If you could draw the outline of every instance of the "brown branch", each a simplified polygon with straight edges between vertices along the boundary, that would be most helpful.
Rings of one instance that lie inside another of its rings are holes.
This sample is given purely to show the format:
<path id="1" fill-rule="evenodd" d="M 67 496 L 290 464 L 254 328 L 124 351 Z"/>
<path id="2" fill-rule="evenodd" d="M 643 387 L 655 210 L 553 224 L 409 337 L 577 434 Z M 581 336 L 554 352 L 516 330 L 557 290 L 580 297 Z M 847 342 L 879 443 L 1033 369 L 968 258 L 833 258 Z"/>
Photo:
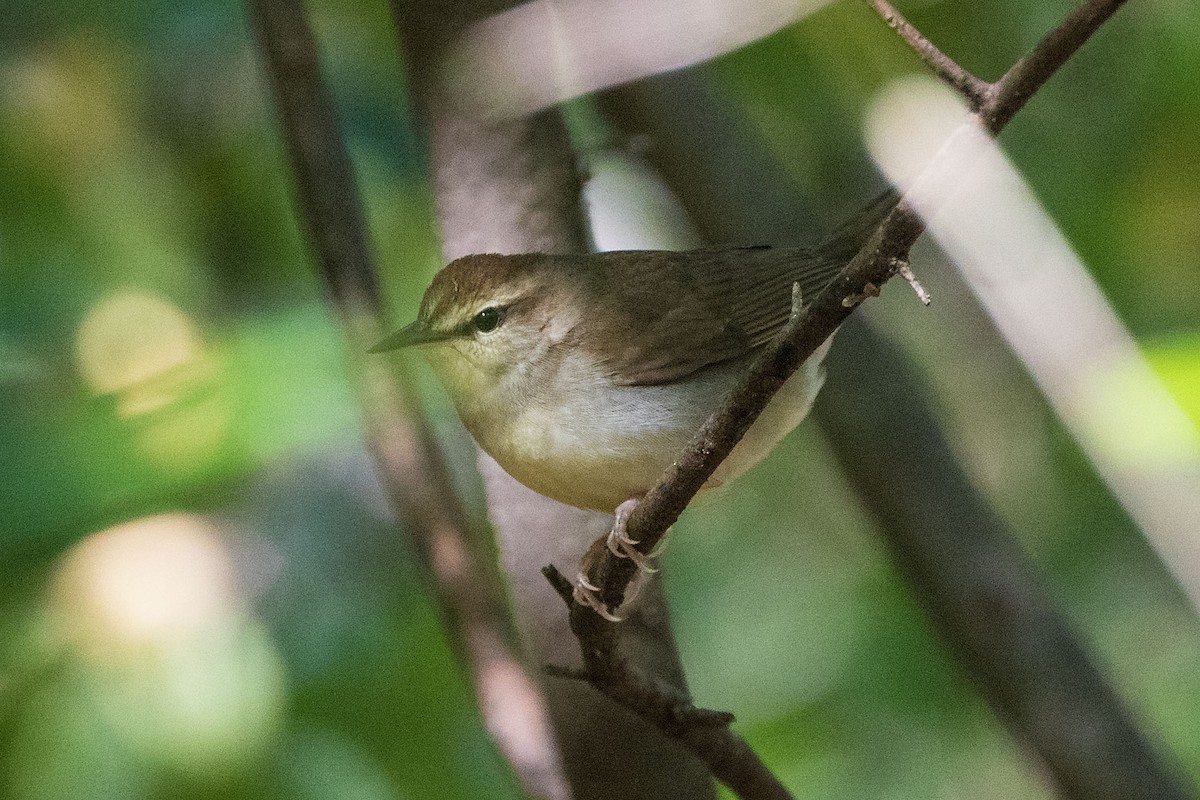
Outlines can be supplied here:
<path id="1" fill-rule="evenodd" d="M 991 85 L 972 74 L 944 53 L 924 36 L 887 0 L 870 0 L 871 4 L 889 26 L 907 43 L 934 74 L 967 99 L 972 111 L 979 111 L 987 98 Z"/>
<path id="2" fill-rule="evenodd" d="M 650 554 L 670 526 L 744 434 L 781 385 L 829 337 L 863 299 L 878 294 L 880 288 L 907 260 L 909 249 L 925 228 L 910 204 L 902 199 L 840 275 L 791 321 L 753 366 L 748 375 L 709 419 L 627 521 L 627 531 L 643 553 Z M 978 110 L 926 171 L 925 179 L 960 168 L 964 150 L 953 146 L 958 137 L 974 138 L 981 127 L 997 134 L 1025 100 L 1014 97 L 1017 91 L 1029 97 L 1110 14 L 1076 14 L 1042 41 L 1023 63 L 1037 65 L 982 91 L 976 82 L 963 79 L 966 71 L 953 69 L 948 58 L 931 46 L 917 48 L 941 64 L 939 75 L 947 76 Z M 570 603 L 569 619 L 585 657 L 585 673 L 597 688 L 653 721 L 654 705 L 640 706 L 633 697 L 621 699 L 633 679 L 617 666 L 617 627 L 588 608 Z M 618 559 L 599 547 L 603 557 L 588 571 L 589 582 L 600 587 L 599 600 L 613 611 L 620 606 L 636 569 L 631 559 Z M 1110 742 L 1129 732 L 1127 752 L 1143 754 L 1146 766 L 1158 767 L 1152 753 L 1143 743 L 1117 711 Z M 734 764 L 770 775 L 743 741 L 736 739 L 742 746 Z M 1176 787 L 1168 771 L 1155 771 L 1157 786 Z M 918 45 L 924 39 L 909 25 L 903 25 L 906 41 Z M 1059 750 L 1054 741 L 1043 736 L 1037 740 L 1054 756 Z M 770 797 L 776 783 L 749 787 Z M 1095 695 L 1108 700 L 1101 681 L 1086 683 L 1099 688 Z M 547 574 L 561 594 L 564 582 Z M 1050 764 L 1080 763 L 1051 757 Z M 725 780 L 716 766 L 709 765 L 720 780 Z M 682 739 L 691 729 L 673 731 Z M 1105 5 L 1094 0 L 1088 6 Z"/>
<path id="3" fill-rule="evenodd" d="M 584 664 L 582 670 L 551 668 L 551 673 L 588 683 L 607 697 L 652 723 L 661 731 L 684 746 L 705 764 L 713 775 L 739 797 L 748 800 L 792 800 L 792 795 L 750 748 L 747 742 L 728 727 L 734 719 L 732 714 L 694 707 L 688 698 L 661 681 L 656 681 L 634 668 L 617 654 L 618 628 L 594 613 L 580 614 L 572 612 L 578 607 L 573 598 L 574 587 L 554 566 L 546 566 L 542 572 L 569 608 L 572 631 L 579 642 Z"/>
<path id="4" fill-rule="evenodd" d="M 799 318 L 790 322 L 752 367 L 748 375 L 709 419 L 629 518 L 626 529 L 643 553 L 650 553 L 785 381 L 826 340 L 849 315 L 861 299 L 877 291 L 894 273 L 896 264 L 906 261 L 909 249 L 924 230 L 924 224 L 910 204 L 902 199 L 859 253 L 829 285 L 817 295 Z M 1040 41 L 1018 66 L 989 89 L 987 105 L 964 124 L 959 134 L 971 137 L 982 126 L 994 134 L 1000 131 L 1023 104 L 1110 15 L 1124 0 L 1089 0 L 1066 21 Z M 619 608 L 636 568 L 629 560 L 607 555 L 588 572 L 590 582 L 601 587 L 600 600 L 610 609 Z M 962 150 L 948 145 L 921 178 L 961 168 Z M 593 612 L 582 607 L 572 610 L 572 616 Z"/>
<path id="5" fill-rule="evenodd" d="M 553 742 L 544 734 L 550 730 L 537 684 L 528 676 L 514 649 L 515 634 L 507 610 L 504 587 L 487 537 L 471 525 L 453 490 L 449 474 L 422 415 L 406 373 L 392 373 L 360 357 L 381 333 L 381 300 L 357 186 L 331 98 L 321 74 L 316 45 L 301 0 L 248 0 L 248 7 L 279 114 L 294 179 L 299 211 L 329 296 L 343 324 L 348 339 L 356 386 L 366 419 L 368 445 L 396 515 L 406 521 L 411 540 L 451 631 L 450 641 L 471 674 L 484 718 L 498 745 L 526 787 L 541 798 L 568 797 Z M 521 691 L 512 692 L 514 681 L 521 684 Z"/>
<path id="6" fill-rule="evenodd" d="M 903 394 L 900 408 L 892 390 L 898 380 L 913 384 L 911 375 L 897 380 L 894 367 L 903 360 L 870 345 L 859 328 L 857 349 L 871 363 L 851 378 L 834 382 L 826 392 L 842 393 L 841 415 L 824 414 L 826 425 L 839 425 L 839 435 L 832 437 L 840 457 L 875 512 L 892 523 L 885 526 L 893 554 L 942 633 L 958 653 L 1001 718 L 1039 754 L 1064 797 L 1086 800 L 1131 798 L 1184 800 L 1195 794 L 1139 732 L 1041 586 L 1031 568 L 986 504 L 971 488 L 931 422 L 912 431 L 913 420 L 928 416 L 914 393 Z M 883 258 L 898 266 L 922 227 L 903 206 L 884 223 L 882 232 L 850 265 L 860 276 L 818 301 L 819 313 L 807 319 L 838 321 L 831 298 L 851 307 L 889 278 Z M 1024 63 L 1041 63 L 1043 69 L 999 85 L 987 98 L 993 122 L 983 120 L 983 127 L 998 132 L 1011 116 L 1023 101 L 1016 85 L 1040 86 L 1102 19 L 1098 14 L 1077 15 L 1079 27 L 1058 28 Z M 581 607 L 572 607 L 569 617 L 590 665 L 585 675 L 601 691 L 614 691 L 605 673 L 622 672 L 608 663 L 619 629 Z M 904 418 L 906 425 L 889 426 L 869 396 L 861 396 L 856 406 L 845 401 L 850 386 L 862 386 L 874 378 L 889 385 L 883 411 Z M 731 417 L 716 419 L 688 452 L 702 463 Z M 772 385 L 765 379 L 758 390 L 751 382 L 729 406 L 770 393 Z M 952 521 L 930 527 L 945 511 L 938 502 L 947 492 L 957 500 Z M 788 356 L 790 363 L 768 375 L 781 382 L 803 354 Z M 878 440 L 897 437 L 901 439 L 879 459 Z M 795 320 L 793 336 L 801 337 L 806 319 Z M 880 485 L 893 486 L 900 475 L 899 492 L 879 492 Z M 933 474 L 914 473 L 914 465 L 929 467 Z M 1079 719 L 1086 719 L 1087 735 L 1080 736 Z M 711 191 L 705 191 L 704 208 L 712 203 Z M 633 703 L 630 707 L 642 714 L 650 713 Z M 864 431 L 863 421 L 879 423 Z M 734 442 L 741 431 L 732 426 Z"/>
<path id="7" fill-rule="evenodd" d="M 1019 60 L 997 81 L 989 83 L 976 77 L 943 52 L 922 34 L 887 0 L 868 0 L 884 20 L 916 53 L 931 71 L 966 99 L 971 110 L 977 114 L 985 129 L 995 136 L 1056 71 L 1124 4 L 1125 0 L 1095 0 L 1080 5 L 1052 31 L 1044 37 L 1028 55 Z"/>
<path id="8" fill-rule="evenodd" d="M 866 325 L 851 322 L 840 329 L 840 356 L 828 362 L 830 374 L 814 412 L 840 464 L 889 545 L 893 559 L 942 637 L 1013 735 L 1035 752 L 1064 797 L 1109 800 L 1140 796 L 1180 800 L 1191 796 L 1173 764 L 1154 751 L 1039 581 L 1033 566 L 959 464 L 933 413 L 917 368 L 904 351 Z M 795 234 L 793 221 L 804 201 L 768 149 L 715 92 L 707 91 L 694 70 L 659 77 L 605 93 L 600 99 L 607 116 L 626 136 L 642 135 L 664 144 L 647 152 L 652 167 L 663 177 L 710 242 L 781 239 Z M 743 199 L 752 190 L 770 208 L 785 212 L 768 221 Z M 1089 719 L 1093 735 L 1081 740 L 1073 726 L 1078 719 Z M 714 152 L 738 154 L 732 163 L 708 158 Z"/>

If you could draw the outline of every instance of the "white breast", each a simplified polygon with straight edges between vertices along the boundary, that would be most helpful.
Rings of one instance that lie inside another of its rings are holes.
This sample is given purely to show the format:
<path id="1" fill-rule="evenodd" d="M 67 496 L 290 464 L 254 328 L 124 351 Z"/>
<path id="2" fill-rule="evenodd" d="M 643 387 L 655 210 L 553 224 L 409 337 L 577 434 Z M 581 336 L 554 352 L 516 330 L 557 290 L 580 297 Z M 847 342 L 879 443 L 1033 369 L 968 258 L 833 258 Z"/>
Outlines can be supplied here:
<path id="1" fill-rule="evenodd" d="M 732 363 L 704 370 L 684 382 L 655 386 L 616 386 L 581 357 L 569 356 L 558 364 L 553 375 L 525 376 L 494 395 L 487 408 L 459 409 L 466 424 L 482 447 L 515 478 L 539 493 L 576 507 L 610 511 L 625 500 L 645 493 L 724 397 L 748 364 Z M 820 363 L 828 348 L 827 343 L 786 383 L 714 476 L 714 483 L 727 483 L 766 456 L 806 415 L 822 382 Z"/>

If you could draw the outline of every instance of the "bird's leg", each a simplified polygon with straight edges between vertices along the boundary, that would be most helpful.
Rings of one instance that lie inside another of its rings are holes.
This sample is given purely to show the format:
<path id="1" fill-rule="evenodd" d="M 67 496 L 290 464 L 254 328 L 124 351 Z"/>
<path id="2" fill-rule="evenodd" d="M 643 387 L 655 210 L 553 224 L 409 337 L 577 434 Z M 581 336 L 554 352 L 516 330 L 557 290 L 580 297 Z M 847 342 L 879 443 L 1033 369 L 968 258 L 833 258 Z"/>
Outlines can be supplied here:
<path id="1" fill-rule="evenodd" d="M 604 618 L 613 622 L 621 621 L 621 617 L 610 611 L 600 600 L 597 594 L 601 589 L 589 580 L 588 573 L 597 560 L 603 557 L 605 547 L 616 557 L 632 559 L 640 570 L 629 584 L 623 606 L 636 598 L 647 576 L 658 571 L 648 563 L 664 549 L 666 541 L 665 536 L 650 554 L 644 554 L 636 549 L 637 541 L 628 536 L 626 525 L 628 518 L 640 503 L 639 498 L 631 498 L 618 506 L 614 513 L 614 524 L 607 537 L 597 540 L 581 560 L 581 567 L 574 583 L 573 597 L 576 602 L 591 608 Z"/>
<path id="2" fill-rule="evenodd" d="M 625 618 L 610 611 L 597 595 L 601 588 L 591 582 L 588 577 L 588 571 L 596 559 L 603 555 L 604 540 L 597 540 L 596 544 L 587 552 L 582 560 L 580 569 L 574 582 L 573 598 L 576 603 L 590 607 L 603 618 L 611 622 L 620 622 Z M 650 573 L 646 572 L 637 572 L 628 585 L 622 605 L 623 607 L 635 600 Z M 662 548 L 661 544 L 655 550 L 655 556 Z"/>
<path id="3" fill-rule="evenodd" d="M 621 558 L 631 558 L 642 573 L 653 573 L 659 571 L 654 567 L 650 566 L 650 560 L 657 555 L 661 548 L 656 548 L 654 552 L 648 555 L 641 553 L 636 547 L 638 542 L 627 535 L 626 525 L 629 517 L 640 503 L 640 498 L 630 498 L 619 505 L 614 512 L 614 523 L 607 539 L 607 547 L 612 554 Z"/>

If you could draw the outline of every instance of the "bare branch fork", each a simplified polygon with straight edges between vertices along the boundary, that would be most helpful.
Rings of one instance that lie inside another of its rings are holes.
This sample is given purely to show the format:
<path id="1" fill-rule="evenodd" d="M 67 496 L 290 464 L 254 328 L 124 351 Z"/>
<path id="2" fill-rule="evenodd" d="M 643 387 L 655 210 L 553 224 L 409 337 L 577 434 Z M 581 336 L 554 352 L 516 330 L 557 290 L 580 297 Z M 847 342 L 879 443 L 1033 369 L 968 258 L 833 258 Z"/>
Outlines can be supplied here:
<path id="1" fill-rule="evenodd" d="M 627 533 L 641 552 L 648 555 L 791 374 L 830 336 L 864 298 L 878 294 L 879 288 L 906 264 L 908 251 L 925 228 L 909 201 L 902 199 L 845 269 L 798 315 L 794 315 L 775 342 L 762 354 L 743 381 L 709 419 L 627 521 Z M 885 0 L 867 0 L 935 74 L 966 99 L 971 115 L 917 182 L 961 168 L 964 154 L 952 145 L 959 136 L 997 135 L 1031 97 L 1125 1 L 1121 0 L 1087 0 L 999 79 L 991 84 L 970 74 L 925 38 Z M 616 648 L 618 628 L 586 607 L 571 603 L 570 622 L 583 650 L 586 677 L 597 689 L 635 711 L 652 719 L 651 706 L 663 706 L 664 697 L 648 705 L 631 702 L 631 692 L 619 684 L 624 672 Z M 588 572 L 588 582 L 600 587 L 599 598 L 609 610 L 619 609 L 637 568 L 630 560 L 612 556 L 599 544 L 592 549 L 605 553 Z M 745 746 L 727 727 L 707 725 L 705 732 L 725 745 L 704 753 L 693 747 L 685 733 L 678 738 L 712 767 L 714 774 L 742 797 L 787 796 L 749 792 L 725 780 L 711 759 L 714 752 L 727 756 Z M 559 590 L 565 580 L 552 566 L 543 572 Z"/>

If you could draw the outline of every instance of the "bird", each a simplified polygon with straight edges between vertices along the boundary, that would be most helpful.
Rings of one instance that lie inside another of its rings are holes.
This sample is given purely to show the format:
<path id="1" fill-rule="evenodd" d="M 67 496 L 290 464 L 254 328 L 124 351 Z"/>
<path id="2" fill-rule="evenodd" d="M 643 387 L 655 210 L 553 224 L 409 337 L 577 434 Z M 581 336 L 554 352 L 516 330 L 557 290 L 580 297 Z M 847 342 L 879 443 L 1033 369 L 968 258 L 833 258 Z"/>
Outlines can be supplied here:
<path id="1" fill-rule="evenodd" d="M 439 271 L 423 295 L 416 320 L 371 348 L 373 354 L 412 347 L 423 349 L 468 432 L 513 478 L 538 493 L 577 508 L 616 512 L 608 549 L 651 569 L 624 530 L 624 520 L 785 324 L 793 311 L 793 286 L 805 303 L 831 281 L 895 204 L 894 194 L 888 191 L 816 247 L 715 247 L 684 251 L 629 250 L 580 255 L 539 253 L 466 255 Z M 705 486 L 727 484 L 765 457 L 807 414 L 823 382 L 828 340 L 789 378 Z M 591 593 L 581 571 L 581 597 Z"/>

